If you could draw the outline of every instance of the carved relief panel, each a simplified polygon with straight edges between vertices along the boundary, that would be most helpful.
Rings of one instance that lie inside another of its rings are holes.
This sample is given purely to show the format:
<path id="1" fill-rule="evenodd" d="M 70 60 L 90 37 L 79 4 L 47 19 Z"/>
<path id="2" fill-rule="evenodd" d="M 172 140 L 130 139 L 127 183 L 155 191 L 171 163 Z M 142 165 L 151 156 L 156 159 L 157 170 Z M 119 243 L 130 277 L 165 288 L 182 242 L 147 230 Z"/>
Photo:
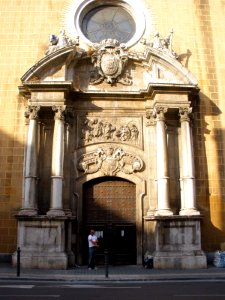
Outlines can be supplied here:
<path id="1" fill-rule="evenodd" d="M 80 138 L 78 141 L 78 147 L 86 146 L 97 143 L 113 142 L 122 143 L 142 148 L 142 118 L 132 118 L 124 117 L 118 118 L 96 117 L 84 117 L 78 119 L 78 135 Z"/>

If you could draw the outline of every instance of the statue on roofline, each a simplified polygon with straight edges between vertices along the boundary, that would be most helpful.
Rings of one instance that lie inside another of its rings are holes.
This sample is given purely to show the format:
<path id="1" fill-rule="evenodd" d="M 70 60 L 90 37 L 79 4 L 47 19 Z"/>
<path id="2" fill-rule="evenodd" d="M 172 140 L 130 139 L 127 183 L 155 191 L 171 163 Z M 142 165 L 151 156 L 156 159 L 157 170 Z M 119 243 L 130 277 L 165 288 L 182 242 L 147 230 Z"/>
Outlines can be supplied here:
<path id="1" fill-rule="evenodd" d="M 78 46 L 79 44 L 79 37 L 78 37 L 74 40 L 71 39 L 66 35 L 65 30 L 61 30 L 59 35 L 58 36 L 54 34 L 50 34 L 49 39 L 49 47 L 47 51 L 46 50 L 45 55 L 48 55 L 64 47 L 70 46 L 75 45 L 73 46 Z"/>

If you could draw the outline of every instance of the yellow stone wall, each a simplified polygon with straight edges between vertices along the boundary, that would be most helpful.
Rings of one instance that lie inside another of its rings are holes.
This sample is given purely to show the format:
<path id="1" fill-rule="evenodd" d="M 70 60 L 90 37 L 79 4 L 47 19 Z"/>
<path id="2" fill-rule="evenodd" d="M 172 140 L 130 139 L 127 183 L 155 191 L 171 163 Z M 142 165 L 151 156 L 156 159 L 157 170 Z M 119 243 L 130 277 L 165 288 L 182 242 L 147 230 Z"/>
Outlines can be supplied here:
<path id="1" fill-rule="evenodd" d="M 146 14 L 151 13 L 153 20 L 153 31 L 157 31 L 163 36 L 167 35 L 172 27 L 174 31 L 173 47 L 183 64 L 199 79 L 200 95 L 194 115 L 194 127 L 193 125 L 196 170 L 197 188 L 197 205 L 205 215 L 202 230 L 202 242 L 203 250 L 212 251 L 220 248 L 220 243 L 225 242 L 225 159 L 224 150 L 225 120 L 224 116 L 225 100 L 225 42 L 224 25 L 225 5 L 223 0 L 145 0 Z M 50 33 L 58 34 L 62 26 L 64 15 L 68 5 L 76 1 L 54 0 L 0 0 L 0 15 L 1 19 L 0 34 L 0 124 L 0 253 L 13 253 L 16 248 L 16 221 L 14 216 L 22 204 L 22 184 L 24 141 L 24 111 L 26 104 L 23 98 L 18 95 L 18 85 L 20 85 L 20 77 L 34 64 L 42 58 L 48 45 L 48 37 Z"/>

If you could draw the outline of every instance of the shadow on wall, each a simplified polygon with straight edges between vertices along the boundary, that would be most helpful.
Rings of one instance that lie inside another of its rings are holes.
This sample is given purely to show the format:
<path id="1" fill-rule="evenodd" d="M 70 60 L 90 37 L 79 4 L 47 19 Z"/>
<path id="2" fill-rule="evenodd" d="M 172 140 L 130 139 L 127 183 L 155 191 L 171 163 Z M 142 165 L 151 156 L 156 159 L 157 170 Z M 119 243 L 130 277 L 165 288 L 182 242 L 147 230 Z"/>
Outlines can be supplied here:
<path id="1" fill-rule="evenodd" d="M 177 58 L 180 63 L 188 69 L 189 64 L 189 60 L 192 54 L 192 53 L 188 48 L 186 52 L 187 53 L 183 53 L 178 56 L 178 58 Z"/>
<path id="2" fill-rule="evenodd" d="M 223 201 L 222 197 L 224 193 L 223 189 L 224 171 L 224 152 L 223 137 L 224 133 L 222 129 L 221 118 L 221 112 L 215 103 L 219 97 L 218 68 L 222 67 L 218 64 L 214 48 L 214 44 L 216 46 L 213 34 L 215 28 L 213 22 L 211 8 L 211 1 L 207 0 L 202 1 L 194 0 L 196 15 L 196 19 L 198 28 L 202 28 L 204 23 L 204 30 L 200 31 L 201 35 L 200 40 L 202 47 L 196 49 L 196 55 L 198 60 L 204 62 L 207 67 L 204 71 L 200 69 L 203 78 L 207 80 L 209 91 L 211 91 L 212 99 L 208 98 L 205 94 L 200 93 L 200 100 L 198 103 L 196 114 L 197 123 L 195 129 L 195 146 L 197 189 L 197 201 L 205 216 L 202 225 L 202 243 L 204 251 L 214 251 L 220 249 L 220 243 L 225 242 L 224 234 Z M 208 116 L 213 125 L 207 123 Z M 207 141 L 207 153 L 205 145 Z M 221 2 L 221 10 L 223 5 Z M 204 53 L 201 49 L 205 49 Z"/>
<path id="3" fill-rule="evenodd" d="M 23 143 L 19 139 L 19 135 L 21 135 L 21 124 L 16 127 L 15 125 L 16 131 L 11 135 L 7 134 L 2 129 L 0 132 L 0 148 L 1 153 L 0 158 L 0 164 L 1 168 L 0 175 L 0 260 L 8 262 L 11 258 L 10 254 L 11 254 L 16 250 L 17 240 L 17 222 L 15 216 L 18 212 L 21 207 L 22 199 L 22 192 L 23 170 L 24 151 L 24 147 Z"/>
<path id="4" fill-rule="evenodd" d="M 200 100 L 196 102 L 194 114 L 193 131 L 194 152 L 195 154 L 196 186 L 197 204 L 204 216 L 202 223 L 202 249 L 206 252 L 213 252 L 220 249 L 220 243 L 225 242 L 224 235 L 223 206 L 222 204 L 223 190 L 224 166 L 222 163 L 223 157 L 223 145 L 222 136 L 223 132 L 221 122 L 217 120 L 221 113 L 220 109 L 216 106 L 214 102 L 202 93 L 200 93 Z M 211 117 L 214 126 L 211 131 L 209 128 L 209 124 L 205 120 L 206 117 Z M 206 141 L 208 145 L 206 152 Z"/>

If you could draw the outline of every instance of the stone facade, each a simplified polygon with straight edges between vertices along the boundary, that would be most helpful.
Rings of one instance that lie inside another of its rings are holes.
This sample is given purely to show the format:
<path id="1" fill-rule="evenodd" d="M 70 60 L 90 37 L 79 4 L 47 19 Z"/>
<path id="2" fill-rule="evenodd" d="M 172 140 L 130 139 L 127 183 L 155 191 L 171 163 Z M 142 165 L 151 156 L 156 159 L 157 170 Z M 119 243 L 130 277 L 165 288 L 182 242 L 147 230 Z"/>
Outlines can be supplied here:
<path id="1" fill-rule="evenodd" d="M 141 4 L 146 15 L 146 29 L 142 37 L 133 44 L 126 47 L 114 41 L 107 41 L 93 47 L 70 32 L 70 12 L 75 9 L 75 1 L 69 1 L 67 8 L 64 1 L 39 1 L 34 3 L 27 0 L 15 5 L 15 1 L 2 1 L 1 11 L 5 13 L 2 19 L 2 42 L 0 46 L 4 72 L 1 73 L 1 151 L 0 230 L 1 234 L 0 254 L 12 254 L 20 245 L 23 266 L 30 267 L 66 268 L 68 263 L 83 262 L 79 256 L 81 240 L 79 229 L 82 225 L 82 185 L 95 178 L 107 176 L 119 177 L 134 183 L 136 188 L 137 263 L 141 263 L 146 250 L 155 254 L 156 268 L 177 267 L 186 268 L 182 255 L 188 256 L 188 267 L 206 267 L 206 261 L 203 253 L 220 249 L 220 244 L 224 242 L 224 195 L 223 106 L 224 91 L 222 29 L 223 24 L 222 1 L 187 1 L 180 5 L 178 1 L 151 1 L 143 0 Z M 49 47 L 47 40 L 50 33 L 58 34 L 61 29 L 60 17 L 64 19 L 66 36 L 62 30 L 56 43 L 53 36 Z M 166 227 L 168 232 L 167 241 L 169 249 L 162 242 L 162 232 Z M 111 58 L 117 67 L 112 73 L 108 63 Z M 161 263 L 165 257 L 172 257 L 167 266 Z M 174 252 L 181 257 L 178 264 L 174 260 Z M 183 248 L 188 243 L 190 248 L 187 254 Z M 53 255 L 57 263 L 51 264 Z M 36 244 L 39 251 L 33 253 Z M 78 229 L 74 231 L 75 222 Z M 73 253 L 71 247 L 76 247 Z"/>

